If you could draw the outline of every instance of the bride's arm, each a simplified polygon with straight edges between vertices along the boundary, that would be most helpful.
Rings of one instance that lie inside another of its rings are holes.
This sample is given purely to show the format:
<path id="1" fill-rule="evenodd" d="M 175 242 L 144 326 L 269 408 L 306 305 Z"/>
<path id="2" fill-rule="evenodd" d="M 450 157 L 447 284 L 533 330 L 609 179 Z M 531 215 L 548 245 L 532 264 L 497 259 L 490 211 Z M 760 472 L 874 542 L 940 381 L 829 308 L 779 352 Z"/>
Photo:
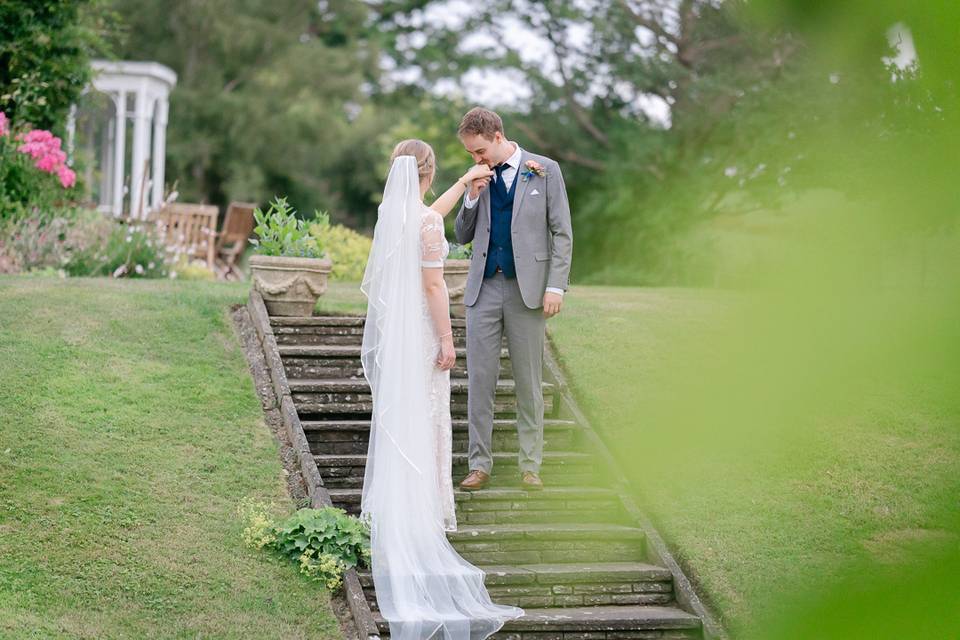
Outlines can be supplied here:
<path id="1" fill-rule="evenodd" d="M 449 309 L 448 294 L 444 284 L 442 265 L 440 268 L 430 267 L 421 268 L 423 286 L 429 312 L 437 335 L 440 339 L 441 348 L 437 363 L 438 367 L 445 370 L 453 367 L 456 358 Z"/>
<path id="2" fill-rule="evenodd" d="M 436 199 L 429 207 L 442 216 L 446 216 L 450 212 L 460 199 L 473 181 L 483 179 L 488 181 L 493 172 L 485 165 L 479 164 L 474 166 L 467 172 L 453 185 Z"/>

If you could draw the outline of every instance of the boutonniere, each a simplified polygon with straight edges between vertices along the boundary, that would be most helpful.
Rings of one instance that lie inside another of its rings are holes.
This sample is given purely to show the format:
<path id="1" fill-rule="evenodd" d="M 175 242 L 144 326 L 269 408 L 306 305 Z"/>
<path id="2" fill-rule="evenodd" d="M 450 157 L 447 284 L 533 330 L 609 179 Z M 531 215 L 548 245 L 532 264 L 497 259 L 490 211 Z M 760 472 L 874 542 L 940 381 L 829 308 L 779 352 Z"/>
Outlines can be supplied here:
<path id="1" fill-rule="evenodd" d="M 525 169 L 522 174 L 522 181 L 526 182 L 528 180 L 534 175 L 541 177 L 545 177 L 547 175 L 542 165 L 533 160 L 528 160 L 525 164 Z"/>

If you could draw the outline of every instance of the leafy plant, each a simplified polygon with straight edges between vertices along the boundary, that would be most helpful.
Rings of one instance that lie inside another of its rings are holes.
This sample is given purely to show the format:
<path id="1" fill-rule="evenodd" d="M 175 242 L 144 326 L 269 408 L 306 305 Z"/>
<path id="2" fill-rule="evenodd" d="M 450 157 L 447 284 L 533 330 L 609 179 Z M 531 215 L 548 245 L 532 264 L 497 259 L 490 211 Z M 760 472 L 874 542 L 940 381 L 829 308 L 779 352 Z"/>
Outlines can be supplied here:
<path id="1" fill-rule="evenodd" d="M 468 259 L 472 258 L 473 253 L 472 248 L 472 243 L 469 243 L 462 245 L 455 243 L 450 243 L 450 250 L 447 259 L 453 260 Z"/>
<path id="2" fill-rule="evenodd" d="M 319 258 L 325 257 L 324 248 L 310 232 L 307 221 L 297 217 L 296 212 L 288 203 L 286 198 L 276 197 L 265 214 L 259 207 L 254 210 L 254 215 L 257 225 L 254 230 L 259 238 L 251 239 L 251 243 L 256 247 L 256 253 L 268 256 Z M 322 227 L 329 226 L 329 215 L 324 212 L 315 212 L 312 224 Z"/>
<path id="3" fill-rule="evenodd" d="M 369 531 L 365 523 L 340 509 L 329 507 L 318 509 L 307 508 L 301 509 L 280 522 L 274 522 L 262 504 L 246 500 L 238 507 L 238 512 L 247 524 L 242 533 L 245 543 L 257 549 L 267 548 L 298 563 L 301 573 L 311 579 L 325 584 L 327 588 L 332 590 L 341 585 L 343 572 L 362 563 L 368 564 L 370 556 Z"/>

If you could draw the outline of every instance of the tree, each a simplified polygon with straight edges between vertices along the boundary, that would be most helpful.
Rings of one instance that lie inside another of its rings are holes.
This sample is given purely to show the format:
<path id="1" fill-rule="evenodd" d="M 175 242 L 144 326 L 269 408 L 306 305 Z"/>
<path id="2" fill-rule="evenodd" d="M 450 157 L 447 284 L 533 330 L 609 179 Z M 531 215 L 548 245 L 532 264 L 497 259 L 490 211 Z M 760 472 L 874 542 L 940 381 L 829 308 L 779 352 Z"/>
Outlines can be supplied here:
<path id="1" fill-rule="evenodd" d="M 70 106 L 75 102 L 91 77 L 90 58 L 106 52 L 104 36 L 112 30 L 114 23 L 99 0 L 80 0 L 67 2 L 58 0 L 6 0 L 0 4 L 0 110 L 13 120 L 29 123 L 38 128 L 51 129 L 62 134 Z"/>
<path id="2" fill-rule="evenodd" d="M 265 202 L 277 195 L 286 195 L 298 211 L 334 210 L 342 220 L 370 203 L 364 165 L 370 161 L 360 143 L 385 124 L 368 111 L 362 87 L 368 77 L 377 73 L 376 56 L 366 50 L 360 37 L 367 11 L 346 0 L 319 3 L 302 0 L 211 0 L 205 3 L 186 0 L 146 4 L 132 0 L 115 0 L 113 5 L 127 23 L 127 33 L 117 49 L 124 58 L 158 60 L 178 72 L 178 84 L 172 95 L 168 136 L 168 175 L 177 180 L 182 198 L 222 204 L 235 198 Z M 358 186 L 350 174 L 361 164 Z"/>

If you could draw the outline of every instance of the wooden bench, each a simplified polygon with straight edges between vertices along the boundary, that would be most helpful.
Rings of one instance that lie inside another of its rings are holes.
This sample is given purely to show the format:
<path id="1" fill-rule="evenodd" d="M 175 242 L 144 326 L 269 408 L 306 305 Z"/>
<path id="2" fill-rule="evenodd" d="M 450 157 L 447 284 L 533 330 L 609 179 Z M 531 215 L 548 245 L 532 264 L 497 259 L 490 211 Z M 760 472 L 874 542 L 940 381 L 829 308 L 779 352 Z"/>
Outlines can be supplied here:
<path id="1" fill-rule="evenodd" d="M 187 255 L 188 259 L 198 259 L 204 261 L 212 271 L 215 266 L 215 242 L 218 211 L 217 206 L 186 203 L 172 203 L 166 205 L 150 217 L 157 223 L 167 247 L 174 248 Z"/>

